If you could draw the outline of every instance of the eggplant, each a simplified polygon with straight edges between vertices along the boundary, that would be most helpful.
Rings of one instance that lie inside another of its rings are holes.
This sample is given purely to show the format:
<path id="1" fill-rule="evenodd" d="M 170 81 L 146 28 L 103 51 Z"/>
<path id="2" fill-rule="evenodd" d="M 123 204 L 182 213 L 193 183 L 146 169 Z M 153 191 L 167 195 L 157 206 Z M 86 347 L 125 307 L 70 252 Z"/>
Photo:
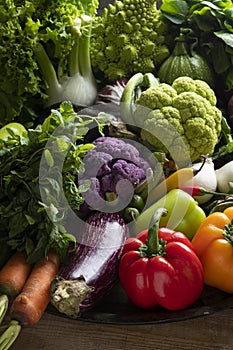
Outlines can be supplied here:
<path id="1" fill-rule="evenodd" d="M 50 287 L 51 304 L 60 312 L 70 317 L 75 318 L 80 317 L 82 313 L 98 304 L 110 291 L 119 280 L 118 273 L 118 267 L 125 241 L 129 236 L 129 230 L 124 220 L 119 214 L 98 212 L 90 216 L 86 222 L 81 236 L 79 236 L 79 242 L 74 250 L 67 255 L 67 259 L 62 265 L 58 274 L 53 280 Z"/>

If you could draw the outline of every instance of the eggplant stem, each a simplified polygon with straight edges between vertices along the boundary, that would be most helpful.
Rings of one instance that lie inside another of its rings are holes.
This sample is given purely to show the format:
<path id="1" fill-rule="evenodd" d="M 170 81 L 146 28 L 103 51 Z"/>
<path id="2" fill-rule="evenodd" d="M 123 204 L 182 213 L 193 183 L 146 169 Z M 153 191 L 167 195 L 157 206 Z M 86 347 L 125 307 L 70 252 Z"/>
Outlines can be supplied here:
<path id="1" fill-rule="evenodd" d="M 50 289 L 51 302 L 56 309 L 60 312 L 70 317 L 75 318 L 79 317 L 80 313 L 80 304 L 94 291 L 93 287 L 87 285 L 83 276 L 81 276 L 73 280 L 66 280 L 61 277 L 57 276 L 57 277 L 53 279 Z"/>

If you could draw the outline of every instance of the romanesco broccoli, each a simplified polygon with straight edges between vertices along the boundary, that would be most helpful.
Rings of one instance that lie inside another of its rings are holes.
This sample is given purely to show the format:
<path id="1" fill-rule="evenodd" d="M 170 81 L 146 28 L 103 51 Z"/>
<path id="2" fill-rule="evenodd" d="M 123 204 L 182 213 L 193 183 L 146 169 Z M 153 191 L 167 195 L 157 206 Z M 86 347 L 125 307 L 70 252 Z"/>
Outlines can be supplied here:
<path id="1" fill-rule="evenodd" d="M 218 142 L 221 131 L 221 126 L 222 114 L 216 105 L 217 100 L 214 92 L 206 82 L 199 80 L 194 80 L 189 77 L 179 77 L 170 85 L 163 83 L 156 87 L 152 87 L 142 92 L 136 102 L 136 108 L 133 114 L 135 124 L 141 128 L 141 136 L 142 140 L 153 147 L 161 149 L 167 154 L 172 152 L 176 159 L 181 160 L 185 153 L 184 146 L 187 150 L 191 161 L 195 161 L 202 155 L 212 155 L 215 147 Z"/>
<path id="2" fill-rule="evenodd" d="M 143 73 L 154 72 L 158 67 L 169 55 L 169 51 L 165 41 L 166 26 L 162 19 L 162 15 L 156 7 L 156 0 L 125 0 L 123 1 L 115 0 L 113 4 L 109 4 L 103 11 L 102 15 L 96 18 L 92 29 L 91 48 L 91 62 L 95 72 L 102 72 L 109 80 L 114 81 L 118 79 L 130 77 L 133 74 L 139 72 Z"/>

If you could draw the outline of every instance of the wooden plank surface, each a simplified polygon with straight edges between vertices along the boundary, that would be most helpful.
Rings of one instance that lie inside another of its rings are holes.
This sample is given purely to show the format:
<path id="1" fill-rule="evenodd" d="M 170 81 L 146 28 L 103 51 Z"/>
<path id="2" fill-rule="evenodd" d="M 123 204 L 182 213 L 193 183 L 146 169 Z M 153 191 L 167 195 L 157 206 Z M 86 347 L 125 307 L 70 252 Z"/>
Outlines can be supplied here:
<path id="1" fill-rule="evenodd" d="M 10 350 L 140 350 L 172 350 L 233 350 L 233 309 L 227 309 L 208 316 L 200 317 L 184 321 L 160 324 L 138 326 L 112 325 L 98 324 L 69 319 L 45 313 L 39 323 L 33 327 L 23 329 L 19 337 Z"/>

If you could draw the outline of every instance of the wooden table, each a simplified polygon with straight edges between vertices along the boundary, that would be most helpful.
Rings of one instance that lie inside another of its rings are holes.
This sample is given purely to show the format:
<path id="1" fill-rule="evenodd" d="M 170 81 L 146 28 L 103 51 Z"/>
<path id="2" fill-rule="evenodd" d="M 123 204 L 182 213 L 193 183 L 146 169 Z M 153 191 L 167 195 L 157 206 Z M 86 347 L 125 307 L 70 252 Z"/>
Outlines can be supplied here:
<path id="1" fill-rule="evenodd" d="M 47 313 L 45 313 L 39 323 L 33 327 L 23 329 L 19 337 L 11 348 L 11 350 L 138 350 L 149 349 L 158 350 L 189 350 L 193 349 L 198 350 L 233 350 L 233 309 L 227 309 L 207 316 L 194 318 L 189 320 L 167 323 L 138 326 L 132 325 L 127 326 L 123 325 L 109 325 L 92 323 L 69 319 Z"/>

